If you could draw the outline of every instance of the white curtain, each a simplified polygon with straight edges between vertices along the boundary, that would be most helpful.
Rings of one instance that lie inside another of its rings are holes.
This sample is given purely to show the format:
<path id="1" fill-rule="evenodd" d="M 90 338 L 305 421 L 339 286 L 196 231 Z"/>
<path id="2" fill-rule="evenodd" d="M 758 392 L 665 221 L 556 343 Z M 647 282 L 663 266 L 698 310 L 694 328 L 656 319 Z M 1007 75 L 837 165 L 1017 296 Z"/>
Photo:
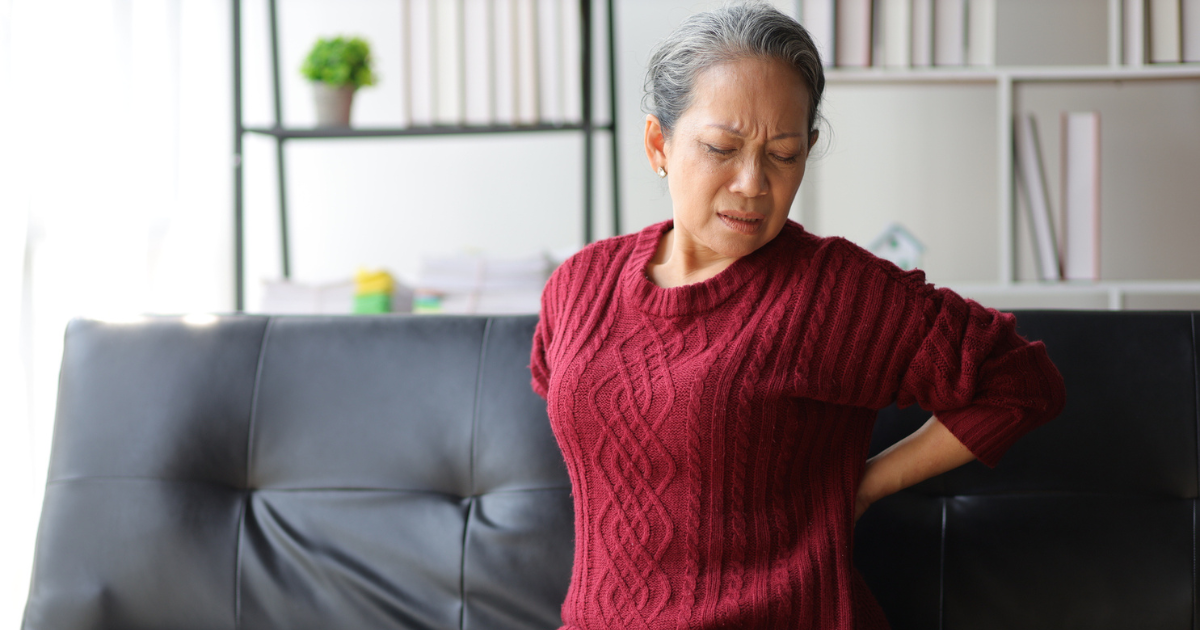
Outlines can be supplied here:
<path id="1" fill-rule="evenodd" d="M 0 527 L 0 627 L 19 628 L 30 575 L 35 528 L 45 480 L 63 330 L 71 317 L 125 318 L 135 314 L 229 311 L 232 307 L 232 237 L 230 3 L 216 0 L 0 0 L 0 477 L 6 481 L 5 515 Z"/>

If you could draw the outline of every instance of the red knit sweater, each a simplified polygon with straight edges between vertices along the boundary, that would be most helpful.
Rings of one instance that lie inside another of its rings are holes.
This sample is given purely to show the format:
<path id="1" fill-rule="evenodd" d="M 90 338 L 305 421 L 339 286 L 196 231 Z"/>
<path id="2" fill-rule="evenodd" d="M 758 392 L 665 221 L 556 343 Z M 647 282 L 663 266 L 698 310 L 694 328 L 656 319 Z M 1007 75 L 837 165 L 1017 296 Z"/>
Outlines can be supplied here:
<path id="1" fill-rule="evenodd" d="M 532 352 L 533 389 L 548 400 L 548 413 L 572 481 L 575 512 L 575 555 L 571 584 L 562 610 L 565 629 L 686 628 L 887 628 L 886 621 L 852 565 L 854 504 L 877 410 L 896 401 L 932 412 L 980 459 L 991 466 L 1017 438 L 1060 412 L 1064 399 L 1062 380 L 1040 342 L 1028 343 L 1015 332 L 1013 318 L 924 283 L 923 272 L 904 272 L 843 239 L 816 237 L 789 220 L 778 237 L 707 281 L 675 288 L 659 288 L 643 273 L 670 221 L 590 245 L 560 266 L 545 289 Z"/>

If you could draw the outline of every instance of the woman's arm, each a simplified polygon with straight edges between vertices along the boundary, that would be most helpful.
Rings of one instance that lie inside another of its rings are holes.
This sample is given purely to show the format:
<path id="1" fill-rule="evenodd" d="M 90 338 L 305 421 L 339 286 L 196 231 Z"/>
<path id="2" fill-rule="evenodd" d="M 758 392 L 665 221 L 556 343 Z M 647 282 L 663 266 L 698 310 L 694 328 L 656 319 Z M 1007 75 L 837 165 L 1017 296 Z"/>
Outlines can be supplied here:
<path id="1" fill-rule="evenodd" d="M 864 473 L 857 492 L 855 510 L 855 521 L 875 501 L 934 476 L 960 466 L 976 458 L 936 417 L 931 417 L 922 427 L 867 461 Z"/>

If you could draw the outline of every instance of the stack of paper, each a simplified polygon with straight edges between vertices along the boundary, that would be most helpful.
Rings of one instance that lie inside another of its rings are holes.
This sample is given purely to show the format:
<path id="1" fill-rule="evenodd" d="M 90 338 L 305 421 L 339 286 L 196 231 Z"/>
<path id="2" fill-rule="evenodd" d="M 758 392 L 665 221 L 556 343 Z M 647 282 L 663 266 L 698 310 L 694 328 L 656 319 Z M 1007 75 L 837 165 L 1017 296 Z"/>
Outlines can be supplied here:
<path id="1" fill-rule="evenodd" d="M 541 293 L 551 270 L 551 265 L 547 257 L 541 254 L 519 258 L 502 258 L 465 254 L 456 256 L 428 257 L 422 261 L 418 279 L 418 310 L 423 312 L 504 314 L 509 313 L 535 313 L 539 310 Z"/>
<path id="2" fill-rule="evenodd" d="M 300 315 L 323 314 L 348 314 L 367 312 L 412 312 L 413 292 L 411 288 L 393 281 L 389 275 L 386 283 L 373 274 L 369 274 L 361 285 L 355 279 L 326 283 L 307 283 L 288 280 L 263 280 L 262 300 L 256 312 L 268 314 L 293 314 Z M 362 291 L 370 291 L 370 308 L 363 304 L 363 310 L 357 310 L 360 294 L 367 295 Z M 387 291 L 387 296 L 379 295 L 384 286 Z M 386 302 L 387 308 L 381 309 Z"/>
<path id="3" fill-rule="evenodd" d="M 286 280 L 265 280 L 263 284 L 262 301 L 258 312 L 273 314 L 349 314 L 353 312 L 355 288 L 354 282 L 349 280 L 342 282 L 318 284 L 293 282 Z"/>

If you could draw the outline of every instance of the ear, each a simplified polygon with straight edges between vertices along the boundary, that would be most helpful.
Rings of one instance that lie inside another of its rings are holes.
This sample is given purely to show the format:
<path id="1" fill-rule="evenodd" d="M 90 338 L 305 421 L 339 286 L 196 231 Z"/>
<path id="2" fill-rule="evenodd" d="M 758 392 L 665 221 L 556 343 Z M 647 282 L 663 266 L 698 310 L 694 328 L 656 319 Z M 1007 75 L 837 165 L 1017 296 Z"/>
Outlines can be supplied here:
<path id="1" fill-rule="evenodd" d="M 814 130 L 810 131 L 809 144 L 808 148 L 810 152 L 817 141 L 819 136 L 819 130 Z"/>
<path id="2" fill-rule="evenodd" d="M 657 171 L 659 167 L 666 167 L 666 142 L 659 119 L 651 113 L 646 119 L 645 134 L 645 147 L 648 159 L 652 170 Z"/>

